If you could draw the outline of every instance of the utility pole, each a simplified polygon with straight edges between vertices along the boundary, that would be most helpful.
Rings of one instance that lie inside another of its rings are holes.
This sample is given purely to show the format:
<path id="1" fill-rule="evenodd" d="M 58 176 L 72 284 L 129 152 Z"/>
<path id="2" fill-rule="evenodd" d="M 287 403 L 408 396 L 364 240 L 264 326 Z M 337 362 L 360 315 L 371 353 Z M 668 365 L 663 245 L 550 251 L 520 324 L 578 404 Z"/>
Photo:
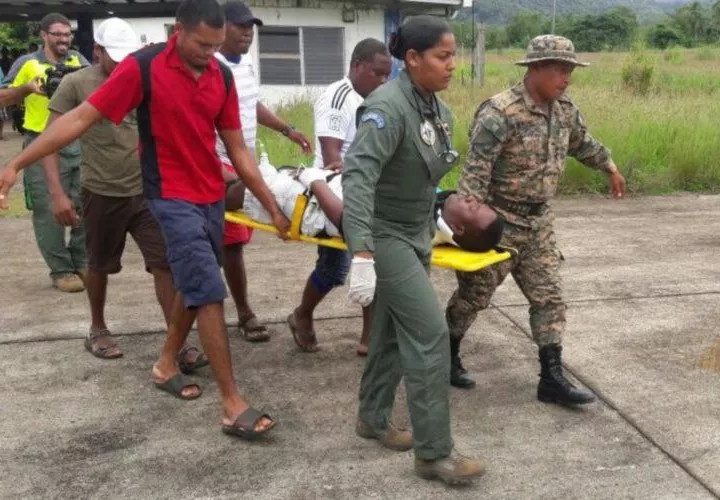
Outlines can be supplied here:
<path id="1" fill-rule="evenodd" d="M 558 0 L 553 0 L 553 6 L 552 23 L 552 27 L 551 34 L 555 34 L 556 11 L 556 1 Z"/>
<path id="2" fill-rule="evenodd" d="M 485 62 L 485 25 L 477 22 L 475 11 L 475 1 L 473 1 L 471 7 L 472 51 L 471 70 L 473 87 L 478 86 L 482 87 L 484 84 Z"/>
<path id="3" fill-rule="evenodd" d="M 482 87 L 484 84 L 486 42 L 485 41 L 485 32 L 486 28 L 484 23 L 474 23 L 473 28 L 477 33 L 473 54 L 474 81 L 475 85 Z"/>
<path id="4" fill-rule="evenodd" d="M 476 66 L 476 56 L 475 58 L 476 43 L 477 23 L 475 15 L 475 0 L 473 0 L 471 6 L 471 18 L 472 40 L 472 48 L 471 71 L 471 78 L 474 83 L 476 80 L 476 76 L 478 68 Z"/>

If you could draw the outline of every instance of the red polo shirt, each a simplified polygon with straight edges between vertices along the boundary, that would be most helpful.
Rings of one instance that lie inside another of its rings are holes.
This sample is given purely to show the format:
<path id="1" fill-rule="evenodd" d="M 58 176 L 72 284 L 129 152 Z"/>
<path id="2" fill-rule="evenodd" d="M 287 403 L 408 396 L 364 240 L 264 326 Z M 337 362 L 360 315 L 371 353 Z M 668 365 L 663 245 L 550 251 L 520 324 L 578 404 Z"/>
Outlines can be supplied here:
<path id="1" fill-rule="evenodd" d="M 166 45 L 148 47 L 129 56 L 117 66 L 108 80 L 89 97 L 88 101 L 108 119 L 118 125 L 131 110 L 138 108 L 139 146 L 143 171 L 144 196 L 150 198 L 179 199 L 198 204 L 214 203 L 222 199 L 225 193 L 221 162 L 216 154 L 216 130 L 240 129 L 238 97 L 234 83 L 230 78 L 228 89 L 217 59 L 212 57 L 208 66 L 197 80 L 183 63 L 176 49 L 177 35 L 173 35 Z M 145 98 L 141 67 L 149 68 L 149 102 Z"/>

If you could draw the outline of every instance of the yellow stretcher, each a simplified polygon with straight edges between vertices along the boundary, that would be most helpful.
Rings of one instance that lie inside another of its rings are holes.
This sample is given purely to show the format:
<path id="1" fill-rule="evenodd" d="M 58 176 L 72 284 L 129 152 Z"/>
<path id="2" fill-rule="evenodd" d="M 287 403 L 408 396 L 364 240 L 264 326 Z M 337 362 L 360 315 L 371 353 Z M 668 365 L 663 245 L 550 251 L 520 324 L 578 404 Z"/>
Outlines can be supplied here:
<path id="1" fill-rule="evenodd" d="M 467 272 L 476 271 L 511 258 L 511 250 L 502 248 L 482 253 L 465 251 L 453 246 L 433 246 L 432 257 L 432 264 L 439 267 L 448 268 Z M 303 235 L 300 231 L 303 215 L 308 202 L 307 196 L 299 195 L 294 209 L 289 236 L 291 241 L 299 241 L 343 250 L 347 250 L 347 244 L 341 239 L 336 237 L 328 238 L 320 238 Z M 273 225 L 257 222 L 240 211 L 226 211 L 225 216 L 226 221 L 243 225 L 259 230 L 277 234 L 278 230 Z"/>

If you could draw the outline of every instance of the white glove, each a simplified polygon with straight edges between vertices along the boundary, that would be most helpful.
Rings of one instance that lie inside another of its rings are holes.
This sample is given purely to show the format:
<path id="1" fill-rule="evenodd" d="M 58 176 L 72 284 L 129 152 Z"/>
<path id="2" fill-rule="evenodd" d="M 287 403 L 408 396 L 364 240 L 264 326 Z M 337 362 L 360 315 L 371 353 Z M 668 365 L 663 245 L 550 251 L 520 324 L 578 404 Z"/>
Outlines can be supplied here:
<path id="1" fill-rule="evenodd" d="M 355 256 L 352 260 L 350 271 L 350 279 L 348 296 L 353 302 L 357 303 L 362 307 L 368 306 L 373 300 L 375 294 L 376 282 L 376 275 L 374 267 L 374 259 Z"/>
<path id="2" fill-rule="evenodd" d="M 304 188 L 310 189 L 312 183 L 319 180 L 322 181 L 326 181 L 328 173 L 329 172 L 325 170 L 320 168 L 304 168 L 299 172 L 298 177 L 298 181 L 302 183 L 306 187 Z"/>

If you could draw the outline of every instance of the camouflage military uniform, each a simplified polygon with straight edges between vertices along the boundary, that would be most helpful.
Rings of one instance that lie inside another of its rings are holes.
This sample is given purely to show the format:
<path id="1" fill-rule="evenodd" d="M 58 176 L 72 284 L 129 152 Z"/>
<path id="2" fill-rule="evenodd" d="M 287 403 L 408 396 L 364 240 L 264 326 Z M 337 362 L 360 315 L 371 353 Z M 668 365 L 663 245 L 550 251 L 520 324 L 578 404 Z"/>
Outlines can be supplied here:
<path id="1" fill-rule="evenodd" d="M 478 107 L 471 130 L 468 155 L 459 183 L 458 194 L 474 197 L 498 211 L 507 221 L 501 244 L 517 249 L 518 254 L 515 258 L 474 273 L 457 272 L 459 286 L 448 303 L 446 315 L 451 336 L 461 340 L 479 312 L 487 307 L 495 290 L 510 272 L 530 304 L 530 323 L 534 339 L 540 346 L 560 343 L 565 324 L 566 306 L 562 297 L 559 270 L 563 258 L 556 246 L 552 211 L 548 203 L 556 193 L 558 181 L 565 168 L 568 154 L 589 167 L 609 173 L 612 163 L 609 151 L 589 134 L 580 111 L 566 95 L 554 101 L 549 113 L 535 104 L 522 83 L 491 98 Z M 535 48 L 542 46 L 543 40 L 535 40 Z M 544 36 L 552 40 L 560 38 Z"/>

